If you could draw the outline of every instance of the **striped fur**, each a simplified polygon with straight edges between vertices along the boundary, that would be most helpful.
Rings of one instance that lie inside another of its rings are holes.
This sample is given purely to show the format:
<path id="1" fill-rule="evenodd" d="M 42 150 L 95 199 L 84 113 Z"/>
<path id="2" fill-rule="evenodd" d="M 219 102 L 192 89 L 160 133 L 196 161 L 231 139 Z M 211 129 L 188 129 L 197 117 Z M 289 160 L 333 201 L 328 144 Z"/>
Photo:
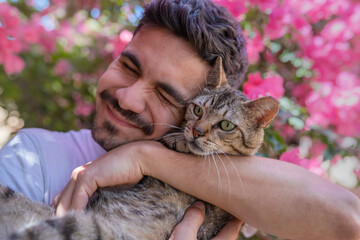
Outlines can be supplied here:
<path id="1" fill-rule="evenodd" d="M 132 188 L 124 191 L 113 188 L 105 188 L 98 191 L 98 197 L 88 207 L 85 212 L 77 213 L 72 212 L 61 218 L 53 217 L 53 209 L 36 202 L 30 200 L 22 194 L 12 192 L 9 188 L 0 185 L 0 196 L 1 200 L 0 209 L 0 239 L 42 240 L 47 239 L 92 239 L 96 240 L 103 239 L 124 239 L 128 240 L 147 239 L 168 239 L 174 226 L 181 220 L 185 211 L 196 199 L 167 185 L 153 178 L 145 177 L 141 182 Z M 209 239 L 232 217 L 227 213 L 209 204 L 205 204 L 207 219 L 199 232 L 198 239 Z"/>
<path id="2" fill-rule="evenodd" d="M 198 155 L 208 155 L 214 153 L 222 154 L 223 153 L 234 155 L 252 155 L 256 153 L 258 149 L 262 144 L 264 135 L 264 127 L 276 116 L 279 106 L 278 102 L 272 97 L 265 97 L 251 101 L 246 95 L 239 91 L 226 86 L 220 86 L 214 89 L 205 88 L 203 93 L 193 99 L 188 105 L 185 116 L 185 120 L 182 125 L 184 128 L 184 137 L 173 138 L 174 134 L 163 137 L 167 146 L 179 152 L 191 152 Z M 225 131 L 220 128 L 219 123 L 224 120 L 229 121 L 235 125 L 234 131 Z M 194 114 L 194 110 L 195 106 L 200 106 L 203 112 L 203 116 L 199 117 Z M 201 132 L 203 136 L 198 138 L 194 137 L 194 128 Z"/>
<path id="3" fill-rule="evenodd" d="M 54 209 L 30 200 L 22 194 L 16 193 L 7 187 L 0 185 L 0 239 L 22 240 L 65 239 L 79 240 L 84 239 L 120 239 L 129 240 L 148 239 L 155 240 L 168 239 L 174 226 L 182 219 L 185 211 L 196 199 L 157 180 L 149 177 L 144 177 L 141 182 L 129 189 L 124 190 L 119 187 L 98 189 L 98 196 L 90 202 L 86 210 L 80 213 L 71 212 L 61 218 L 54 217 Z M 278 110 L 278 105 L 277 101 L 269 97 L 258 100 L 251 101 L 242 93 L 224 85 L 212 84 L 211 86 L 219 86 L 212 89 L 207 88 L 190 102 L 185 113 L 184 131 L 179 133 L 171 132 L 161 140 L 168 146 L 179 152 L 189 152 L 199 155 L 225 154 L 244 155 L 251 155 L 255 153 L 262 143 L 264 133 L 263 128 L 276 114 Z M 206 218 L 198 233 L 198 239 L 211 239 L 233 216 L 212 205 L 206 203 Z M 225 119 L 235 124 L 235 128 L 228 132 L 220 130 L 219 123 Z M 200 106 L 203 112 L 202 117 L 197 117 L 194 113 L 194 106 Z M 216 72 L 210 75 L 220 77 Z"/>

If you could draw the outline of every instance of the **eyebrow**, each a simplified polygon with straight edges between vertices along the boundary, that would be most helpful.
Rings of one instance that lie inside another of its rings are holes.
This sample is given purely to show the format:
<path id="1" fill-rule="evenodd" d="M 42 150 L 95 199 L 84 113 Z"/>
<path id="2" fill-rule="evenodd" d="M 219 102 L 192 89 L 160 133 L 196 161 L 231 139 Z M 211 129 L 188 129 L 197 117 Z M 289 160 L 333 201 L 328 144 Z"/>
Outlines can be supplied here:
<path id="1" fill-rule="evenodd" d="M 139 70 L 140 72 L 141 70 L 141 65 L 138 59 L 135 54 L 134 54 L 129 51 L 124 50 L 121 54 L 121 56 L 127 57 Z"/>
<path id="2" fill-rule="evenodd" d="M 166 83 L 162 82 L 159 82 L 158 85 L 160 88 L 164 90 L 168 94 L 173 97 L 175 101 L 181 105 L 186 105 L 186 102 L 181 94 L 174 88 L 170 85 Z"/>
<path id="3" fill-rule="evenodd" d="M 174 88 L 170 85 L 164 82 L 158 82 L 158 84 L 156 84 L 168 94 L 173 97 L 176 102 L 183 106 L 184 105 L 186 105 L 187 101 L 185 101 L 183 96 Z M 136 55 L 129 51 L 124 50 L 121 54 L 121 56 L 123 56 L 127 58 L 141 71 L 141 65 Z"/>

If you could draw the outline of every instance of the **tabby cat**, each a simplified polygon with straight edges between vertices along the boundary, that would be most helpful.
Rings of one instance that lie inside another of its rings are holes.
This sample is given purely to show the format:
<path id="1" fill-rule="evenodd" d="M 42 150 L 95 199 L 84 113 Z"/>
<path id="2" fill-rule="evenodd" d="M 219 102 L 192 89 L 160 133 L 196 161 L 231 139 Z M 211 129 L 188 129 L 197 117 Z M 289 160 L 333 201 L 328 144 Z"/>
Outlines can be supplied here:
<path id="1" fill-rule="evenodd" d="M 23 195 L 15 192 L 5 186 L 0 186 L 0 239 L 130 239 L 168 239 L 174 226 L 182 219 L 185 211 L 196 199 L 191 196 L 177 190 L 164 183 L 150 177 L 144 177 L 138 184 L 127 190 L 122 190 L 116 187 L 99 189 L 97 198 L 89 203 L 86 210 L 80 213 L 71 212 L 61 218 L 54 217 L 54 209 L 32 201 Z M 207 86 L 200 95 L 191 100 L 187 107 L 183 125 L 185 131 L 178 133 L 171 132 L 161 139 L 167 146 L 181 152 L 188 152 L 198 155 L 225 154 L 240 155 L 254 155 L 262 143 L 265 128 L 277 114 L 279 106 L 277 101 L 271 97 L 266 97 L 251 101 L 241 92 L 231 88 L 227 83 L 220 58 L 218 58 L 208 78 Z M 198 239 L 210 239 L 232 218 L 230 214 L 206 202 L 206 218 L 198 233 Z"/>

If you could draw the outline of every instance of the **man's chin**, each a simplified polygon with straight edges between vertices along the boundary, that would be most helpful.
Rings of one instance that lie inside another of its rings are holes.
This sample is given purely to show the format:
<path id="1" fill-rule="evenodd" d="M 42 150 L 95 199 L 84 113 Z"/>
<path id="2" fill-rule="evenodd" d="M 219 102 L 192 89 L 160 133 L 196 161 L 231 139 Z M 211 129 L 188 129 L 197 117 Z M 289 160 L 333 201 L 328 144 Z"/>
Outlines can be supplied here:
<path id="1" fill-rule="evenodd" d="M 119 136 L 119 132 L 116 128 L 110 127 L 108 122 L 104 122 L 103 126 L 96 126 L 96 125 L 91 128 L 91 133 L 93 138 L 101 147 L 107 151 L 109 151 L 124 144 L 129 142 L 129 138 L 128 140 L 126 136 Z"/>

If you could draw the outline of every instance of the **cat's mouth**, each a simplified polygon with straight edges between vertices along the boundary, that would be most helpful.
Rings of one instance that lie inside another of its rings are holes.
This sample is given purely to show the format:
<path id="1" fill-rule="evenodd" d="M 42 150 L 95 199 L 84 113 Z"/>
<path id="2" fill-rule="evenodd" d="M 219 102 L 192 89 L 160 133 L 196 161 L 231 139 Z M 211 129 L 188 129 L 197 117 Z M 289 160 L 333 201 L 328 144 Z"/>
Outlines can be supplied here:
<path id="1" fill-rule="evenodd" d="M 203 149 L 197 145 L 195 141 L 191 141 L 193 142 L 188 142 L 188 146 L 191 153 L 192 152 L 193 154 L 200 155 L 207 155 Z"/>

